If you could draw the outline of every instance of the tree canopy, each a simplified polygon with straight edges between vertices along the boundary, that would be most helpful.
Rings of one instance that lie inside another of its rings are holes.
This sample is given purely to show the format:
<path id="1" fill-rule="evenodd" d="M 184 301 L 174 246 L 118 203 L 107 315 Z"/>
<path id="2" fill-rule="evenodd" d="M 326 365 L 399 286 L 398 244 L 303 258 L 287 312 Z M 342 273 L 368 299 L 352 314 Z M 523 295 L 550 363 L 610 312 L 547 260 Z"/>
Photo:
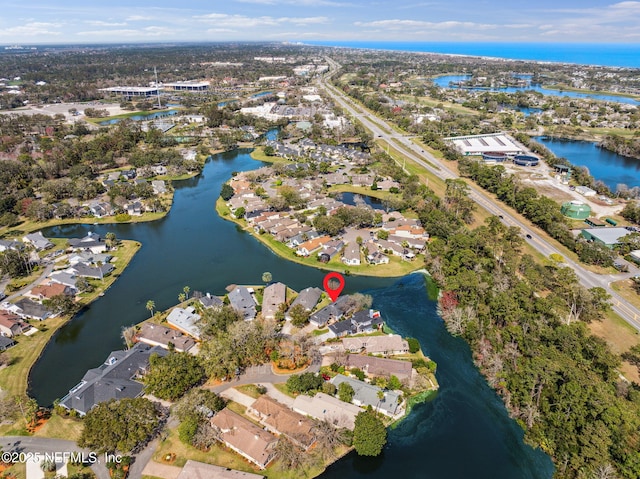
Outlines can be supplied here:
<path id="1" fill-rule="evenodd" d="M 363 411 L 356 416 L 353 436 L 353 445 L 359 456 L 376 456 L 380 455 L 387 441 L 387 432 L 385 427 L 381 420 L 372 412 L 368 411 Z"/>

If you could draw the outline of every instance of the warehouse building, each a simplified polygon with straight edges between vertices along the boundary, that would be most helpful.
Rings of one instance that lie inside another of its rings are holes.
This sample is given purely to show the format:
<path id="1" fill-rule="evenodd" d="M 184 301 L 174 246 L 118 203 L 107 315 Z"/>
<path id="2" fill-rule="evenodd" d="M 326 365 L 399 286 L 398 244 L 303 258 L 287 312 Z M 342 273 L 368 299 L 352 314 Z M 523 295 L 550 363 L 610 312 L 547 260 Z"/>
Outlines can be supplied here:
<path id="1" fill-rule="evenodd" d="M 484 154 L 500 154 L 508 156 L 522 155 L 525 153 L 524 148 L 508 135 L 504 133 L 493 133 L 495 134 L 471 135 L 445 138 L 445 141 L 451 143 L 465 156 L 480 156 Z"/>
<path id="2" fill-rule="evenodd" d="M 613 228 L 599 228 L 583 229 L 581 233 L 585 240 L 597 242 L 603 244 L 609 248 L 612 248 L 620 243 L 620 239 L 630 234 L 630 231 L 622 227 L 617 227 Z"/>

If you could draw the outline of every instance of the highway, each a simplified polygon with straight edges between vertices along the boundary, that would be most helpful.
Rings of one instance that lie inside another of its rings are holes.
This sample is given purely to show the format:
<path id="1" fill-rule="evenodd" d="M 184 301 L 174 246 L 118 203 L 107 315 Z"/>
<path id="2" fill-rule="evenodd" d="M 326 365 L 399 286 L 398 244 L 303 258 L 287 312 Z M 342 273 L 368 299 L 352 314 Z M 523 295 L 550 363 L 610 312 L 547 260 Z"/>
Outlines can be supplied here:
<path id="1" fill-rule="evenodd" d="M 319 85 L 336 103 L 360 122 L 363 126 L 371 131 L 375 139 L 384 140 L 392 147 L 442 180 L 460 178 L 430 153 L 423 150 L 404 135 L 395 131 L 385 120 L 372 116 L 343 93 L 325 81 L 340 69 L 340 65 L 331 59 L 326 58 L 330 65 L 331 70 L 326 76 L 320 79 Z M 610 287 L 610 282 L 630 277 L 634 273 L 623 275 L 599 275 L 589 271 L 579 264 L 565 257 L 564 263 L 574 270 L 581 284 L 587 288 L 602 287 L 611 295 L 611 305 L 614 311 L 637 330 L 640 331 L 640 309 L 629 303 Z M 538 228 L 529 223 L 525 223 L 505 210 L 502 205 L 474 184 L 470 189 L 469 197 L 491 214 L 500 217 L 507 226 L 516 226 L 520 228 L 525 236 L 525 240 L 534 248 L 546 257 L 554 253 L 564 256 L 544 238 L 538 232 Z"/>

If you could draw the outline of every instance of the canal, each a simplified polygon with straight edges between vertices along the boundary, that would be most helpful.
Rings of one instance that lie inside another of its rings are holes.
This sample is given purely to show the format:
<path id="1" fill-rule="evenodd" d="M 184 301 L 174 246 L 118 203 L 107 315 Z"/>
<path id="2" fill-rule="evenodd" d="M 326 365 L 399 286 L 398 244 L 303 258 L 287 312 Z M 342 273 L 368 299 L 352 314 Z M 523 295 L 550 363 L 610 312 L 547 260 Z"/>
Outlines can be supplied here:
<path id="1" fill-rule="evenodd" d="M 222 294 L 229 283 L 259 283 L 263 272 L 270 271 L 275 281 L 281 281 L 298 290 L 311 285 L 321 286 L 324 272 L 287 261 L 271 253 L 253 237 L 216 215 L 214 204 L 222 185 L 234 172 L 257 168 L 262 165 L 249 157 L 250 149 L 212 156 L 199 177 L 175 183 L 174 206 L 164 219 L 150 223 L 110 225 L 76 225 L 51 228 L 43 233 L 47 236 L 76 237 L 94 231 L 103 235 L 112 230 L 120 238 L 134 239 L 142 243 L 142 247 L 127 269 L 105 295 L 76 317 L 56 334 L 33 369 L 30 378 L 30 394 L 44 406 L 60 398 L 81 379 L 87 369 L 100 365 L 111 350 L 122 349 L 121 328 L 147 319 L 146 301 L 154 300 L 157 309 L 164 309 L 176 304 L 178 295 L 186 285 L 194 290 Z M 426 353 L 438 363 L 437 377 L 441 387 L 435 400 L 416 407 L 408 418 L 389 433 L 389 442 L 382 457 L 362 459 L 352 454 L 330 467 L 323 477 L 330 478 L 356 477 L 381 478 L 392 477 L 454 479 L 481 478 L 502 479 L 551 479 L 553 466 L 547 455 L 524 444 L 522 430 L 509 416 L 502 403 L 474 366 L 469 348 L 465 342 L 448 334 L 436 312 L 436 302 L 428 294 L 424 275 L 414 274 L 398 279 L 350 276 L 346 278 L 345 293 L 363 291 L 374 296 L 374 307 L 381 310 L 390 327 L 401 334 L 418 338 Z"/>

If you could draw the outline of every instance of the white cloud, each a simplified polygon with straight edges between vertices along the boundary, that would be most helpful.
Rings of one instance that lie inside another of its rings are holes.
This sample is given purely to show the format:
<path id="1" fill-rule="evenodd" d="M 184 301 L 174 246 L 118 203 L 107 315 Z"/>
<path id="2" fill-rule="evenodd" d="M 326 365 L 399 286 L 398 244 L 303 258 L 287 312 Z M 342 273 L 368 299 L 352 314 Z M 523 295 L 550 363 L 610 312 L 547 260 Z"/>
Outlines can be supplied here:
<path id="1" fill-rule="evenodd" d="M 384 20 L 368 22 L 354 22 L 356 26 L 368 28 L 379 28 L 385 30 L 407 31 L 405 29 L 426 29 L 435 30 L 466 29 L 487 30 L 499 28 L 499 25 L 482 24 L 471 22 L 450 21 L 436 22 L 432 22 L 417 20 L 412 20 L 392 19 L 390 20 Z"/>
<path id="2" fill-rule="evenodd" d="M 273 17 L 269 16 L 251 17 L 243 15 L 234 15 L 214 13 L 204 15 L 194 16 L 195 19 L 207 23 L 213 23 L 216 27 L 227 28 L 247 28 L 265 26 L 276 26 L 286 24 L 291 24 L 300 26 L 314 24 L 323 24 L 328 22 L 328 17 Z"/>
<path id="3" fill-rule="evenodd" d="M 89 36 L 98 37 L 103 36 L 107 38 L 125 37 L 130 38 L 134 38 L 138 37 L 141 38 L 170 37 L 181 32 L 178 30 L 165 27 L 155 26 L 149 26 L 141 29 L 113 29 L 85 31 L 78 32 L 77 35 L 82 36 Z"/>
<path id="4" fill-rule="evenodd" d="M 355 6 L 350 3 L 337 2 L 329 0 L 235 0 L 240 3 L 276 6 L 277 5 L 287 5 L 305 7 L 344 7 Z"/>
<path id="5" fill-rule="evenodd" d="M 12 27 L 0 29 L 0 37 L 9 37 L 14 38 L 22 36 L 25 36 L 26 38 L 40 36 L 58 36 L 63 33 L 52 29 L 60 28 L 64 25 L 60 23 L 38 22 L 29 22 L 22 25 L 19 25 Z"/>
<path id="6" fill-rule="evenodd" d="M 83 22 L 85 23 L 94 26 L 110 27 L 121 26 L 125 26 L 128 24 L 125 22 L 108 22 L 97 20 L 90 20 L 88 21 Z"/>

